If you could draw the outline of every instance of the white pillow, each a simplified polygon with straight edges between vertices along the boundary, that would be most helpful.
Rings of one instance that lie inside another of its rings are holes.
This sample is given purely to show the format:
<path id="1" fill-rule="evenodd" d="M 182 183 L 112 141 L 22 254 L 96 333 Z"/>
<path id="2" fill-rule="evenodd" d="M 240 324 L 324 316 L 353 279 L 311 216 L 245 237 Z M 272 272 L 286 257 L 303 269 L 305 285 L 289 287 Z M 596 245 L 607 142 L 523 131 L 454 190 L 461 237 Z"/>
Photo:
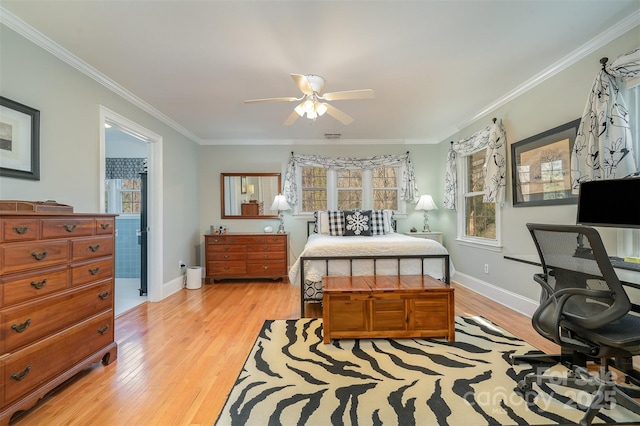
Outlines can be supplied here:
<path id="1" fill-rule="evenodd" d="M 384 211 L 383 209 L 384 223 L 384 233 L 386 234 L 390 234 L 395 233 L 395 231 L 392 225 L 393 211 L 391 210 L 385 209 Z"/>
<path id="2" fill-rule="evenodd" d="M 320 234 L 329 235 L 329 216 L 327 211 L 320 211 L 319 214 L 319 219 L 318 223 L 319 227 L 319 232 Z"/>

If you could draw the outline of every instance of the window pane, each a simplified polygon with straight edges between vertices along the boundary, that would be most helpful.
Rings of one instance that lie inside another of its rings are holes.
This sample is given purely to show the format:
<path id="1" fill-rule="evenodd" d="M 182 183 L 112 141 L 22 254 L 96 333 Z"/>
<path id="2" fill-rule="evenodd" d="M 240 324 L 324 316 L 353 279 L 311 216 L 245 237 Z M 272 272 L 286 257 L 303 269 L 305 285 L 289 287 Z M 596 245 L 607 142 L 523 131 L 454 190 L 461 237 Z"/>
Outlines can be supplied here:
<path id="1" fill-rule="evenodd" d="M 381 167 L 373 169 L 373 188 L 393 188 L 397 187 L 397 167 Z"/>
<path id="2" fill-rule="evenodd" d="M 483 149 L 472 154 L 466 157 L 467 161 L 468 178 L 467 181 L 467 192 L 479 192 L 483 191 L 484 181 L 484 168 L 483 170 L 486 154 L 486 149 Z"/>
<path id="3" fill-rule="evenodd" d="M 362 187 L 362 170 L 339 170 L 337 173 L 337 184 L 338 188 L 358 188 Z"/>
<path id="4" fill-rule="evenodd" d="M 339 170 L 337 173 L 338 201 L 337 208 L 342 210 L 349 209 L 362 209 L 362 170 Z"/>
<path id="5" fill-rule="evenodd" d="M 398 195 L 399 191 L 398 186 L 399 167 L 380 167 L 372 170 L 373 200 L 373 209 L 385 209 L 398 210 Z"/>
<path id="6" fill-rule="evenodd" d="M 373 209 L 385 209 L 398 210 L 398 190 L 374 190 L 373 193 L 374 198 L 373 203 Z"/>
<path id="7" fill-rule="evenodd" d="M 308 212 L 327 209 L 327 192 L 326 188 L 327 182 L 326 169 L 321 167 L 304 167 L 302 170 L 302 211 Z"/>
<path id="8" fill-rule="evenodd" d="M 362 208 L 362 190 L 338 190 L 338 210 L 353 210 Z"/>
<path id="9" fill-rule="evenodd" d="M 467 236 L 494 239 L 496 238 L 495 207 L 495 203 L 483 203 L 483 194 L 465 197 L 465 235 Z"/>

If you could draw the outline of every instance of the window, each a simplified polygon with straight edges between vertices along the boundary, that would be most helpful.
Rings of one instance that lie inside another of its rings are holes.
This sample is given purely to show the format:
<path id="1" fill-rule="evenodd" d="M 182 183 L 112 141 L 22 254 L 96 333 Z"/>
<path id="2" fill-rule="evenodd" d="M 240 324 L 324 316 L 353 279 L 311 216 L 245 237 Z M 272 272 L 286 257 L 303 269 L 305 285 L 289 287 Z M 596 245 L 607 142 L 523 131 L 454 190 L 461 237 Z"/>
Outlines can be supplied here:
<path id="1" fill-rule="evenodd" d="M 337 189 L 338 201 L 337 206 L 339 210 L 349 210 L 362 209 L 363 203 L 362 197 L 363 193 L 362 183 L 363 174 L 363 170 L 339 170 L 337 173 Z"/>
<path id="2" fill-rule="evenodd" d="M 404 214 L 404 203 L 399 201 L 399 186 L 400 166 L 381 166 L 372 170 L 358 169 L 343 169 L 337 170 L 320 167 L 309 167 L 301 166 L 299 174 L 301 181 L 299 187 L 301 203 L 298 213 L 309 213 L 317 210 L 338 209 L 342 210 L 359 209 L 390 209 Z"/>
<path id="3" fill-rule="evenodd" d="M 141 179 L 107 179 L 105 183 L 105 211 L 110 213 L 125 214 L 139 214 L 141 211 Z"/>
<path id="4" fill-rule="evenodd" d="M 461 199 L 458 204 L 463 208 L 458 209 L 459 233 L 459 239 L 465 241 L 484 245 L 499 246 L 499 219 L 500 215 L 495 203 L 483 203 L 484 191 L 484 167 L 486 152 L 486 147 L 465 157 L 463 161 L 459 161 L 459 172 L 463 179 L 458 180 L 463 183 L 459 191 Z"/>
<path id="5" fill-rule="evenodd" d="M 302 188 L 302 194 L 300 198 L 302 201 L 302 211 L 309 212 L 327 209 L 327 170 L 322 167 L 303 167 L 301 171 L 302 181 L 301 190 Z"/>

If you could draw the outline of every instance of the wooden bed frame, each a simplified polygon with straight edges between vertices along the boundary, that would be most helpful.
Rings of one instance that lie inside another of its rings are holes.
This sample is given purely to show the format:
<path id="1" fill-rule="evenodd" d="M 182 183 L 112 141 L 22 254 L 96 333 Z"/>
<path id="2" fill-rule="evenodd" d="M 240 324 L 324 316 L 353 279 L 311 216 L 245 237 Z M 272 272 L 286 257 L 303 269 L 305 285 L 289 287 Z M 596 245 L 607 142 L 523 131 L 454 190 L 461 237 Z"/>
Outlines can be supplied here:
<path id="1" fill-rule="evenodd" d="M 424 260 L 436 258 L 442 259 L 444 263 L 444 277 L 441 281 L 450 286 L 450 254 L 418 254 L 416 255 L 390 255 L 378 256 L 374 255 L 358 256 L 300 256 L 300 277 L 301 317 L 304 317 L 304 306 L 305 302 L 310 301 L 319 302 L 318 300 L 305 298 L 305 261 L 317 260 L 321 261 L 325 261 L 325 270 L 328 275 L 330 261 L 349 261 L 349 267 L 350 275 L 353 274 L 353 261 L 371 260 L 373 263 L 373 271 L 372 275 L 377 275 L 377 270 L 376 266 L 378 260 L 389 259 L 397 260 L 397 275 L 401 275 L 401 261 L 404 259 L 421 259 L 421 275 L 424 275 Z M 309 221 L 307 230 L 309 236 L 309 229 L 314 223 L 314 221 Z"/>

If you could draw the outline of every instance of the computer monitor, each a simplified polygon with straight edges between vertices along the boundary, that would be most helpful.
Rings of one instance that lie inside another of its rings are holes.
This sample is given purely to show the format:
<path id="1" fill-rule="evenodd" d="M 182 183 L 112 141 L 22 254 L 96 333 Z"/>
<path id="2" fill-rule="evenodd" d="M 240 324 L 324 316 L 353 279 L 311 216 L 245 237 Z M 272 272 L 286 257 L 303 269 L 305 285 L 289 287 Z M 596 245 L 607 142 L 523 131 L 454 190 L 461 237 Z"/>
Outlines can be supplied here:
<path id="1" fill-rule="evenodd" d="M 597 180 L 580 183 L 576 224 L 604 227 L 631 228 L 640 228 L 640 178 L 623 178 L 625 179 Z"/>

